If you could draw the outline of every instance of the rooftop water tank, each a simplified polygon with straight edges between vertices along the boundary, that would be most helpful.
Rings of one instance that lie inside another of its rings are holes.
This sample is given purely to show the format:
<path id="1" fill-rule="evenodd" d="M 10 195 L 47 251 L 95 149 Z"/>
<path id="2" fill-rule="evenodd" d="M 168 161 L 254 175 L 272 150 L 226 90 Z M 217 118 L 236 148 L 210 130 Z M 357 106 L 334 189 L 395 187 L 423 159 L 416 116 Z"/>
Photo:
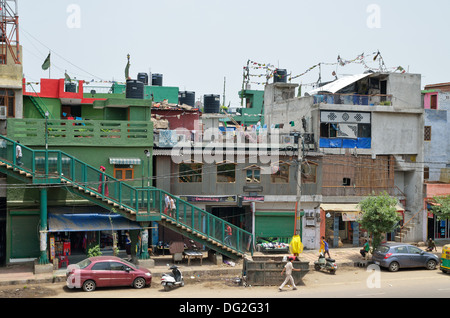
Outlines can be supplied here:
<path id="1" fill-rule="evenodd" d="M 286 83 L 287 77 L 287 73 L 286 69 L 276 69 L 274 72 L 274 83 Z"/>
<path id="2" fill-rule="evenodd" d="M 126 98 L 143 99 L 144 99 L 144 83 L 137 80 L 127 80 L 126 83 Z"/>
<path id="3" fill-rule="evenodd" d="M 210 94 L 206 95 L 204 95 L 204 108 L 203 112 L 206 113 L 219 113 L 220 107 L 220 95 Z"/>
<path id="4" fill-rule="evenodd" d="M 191 91 L 180 91 L 179 94 L 179 104 L 185 104 L 194 107 L 195 105 L 195 92 Z"/>
<path id="5" fill-rule="evenodd" d="M 161 74 L 154 73 L 156 74 L 152 74 L 152 86 L 163 86 L 163 75 Z"/>
<path id="6" fill-rule="evenodd" d="M 145 84 L 143 85 L 148 85 L 148 74 L 143 72 L 139 73 L 138 72 L 137 79 L 137 80 L 143 83 Z"/>

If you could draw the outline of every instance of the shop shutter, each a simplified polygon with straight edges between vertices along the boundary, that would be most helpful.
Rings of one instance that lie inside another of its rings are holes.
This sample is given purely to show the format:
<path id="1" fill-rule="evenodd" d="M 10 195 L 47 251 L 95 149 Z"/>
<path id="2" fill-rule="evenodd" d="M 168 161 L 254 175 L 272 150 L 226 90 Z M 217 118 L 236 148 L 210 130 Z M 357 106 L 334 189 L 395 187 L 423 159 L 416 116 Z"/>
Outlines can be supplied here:
<path id="1" fill-rule="evenodd" d="M 258 213 L 257 211 L 255 218 L 255 236 L 268 238 L 269 237 L 291 237 L 294 233 L 294 229 L 295 213 L 289 213 L 284 212 Z"/>
<path id="2" fill-rule="evenodd" d="M 11 235 L 11 258 L 34 258 L 40 256 L 39 245 L 39 215 L 13 215 L 11 218 L 11 224 L 12 228 Z"/>

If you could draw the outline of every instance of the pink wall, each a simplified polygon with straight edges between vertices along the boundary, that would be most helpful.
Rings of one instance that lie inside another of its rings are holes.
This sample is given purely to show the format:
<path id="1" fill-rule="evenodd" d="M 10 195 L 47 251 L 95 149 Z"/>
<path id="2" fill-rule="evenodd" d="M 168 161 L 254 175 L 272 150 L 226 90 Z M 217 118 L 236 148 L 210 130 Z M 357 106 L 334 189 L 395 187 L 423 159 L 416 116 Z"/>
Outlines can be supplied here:
<path id="1" fill-rule="evenodd" d="M 431 92 L 429 93 L 425 93 L 424 96 L 424 109 L 430 109 L 430 103 L 431 95 L 438 95 L 438 92 Z"/>

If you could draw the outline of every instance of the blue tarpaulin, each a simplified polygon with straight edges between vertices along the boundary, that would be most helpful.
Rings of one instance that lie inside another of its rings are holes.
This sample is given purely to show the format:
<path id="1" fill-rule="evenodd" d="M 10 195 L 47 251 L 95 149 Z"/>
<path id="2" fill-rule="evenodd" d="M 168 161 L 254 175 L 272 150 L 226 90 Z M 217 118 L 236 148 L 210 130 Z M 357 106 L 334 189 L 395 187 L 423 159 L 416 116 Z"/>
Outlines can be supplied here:
<path id="1" fill-rule="evenodd" d="M 49 213 L 48 218 L 48 232 L 64 232 L 87 231 L 117 230 L 122 230 L 141 229 L 141 226 L 136 222 L 130 220 L 120 215 L 114 214 L 92 213 Z"/>

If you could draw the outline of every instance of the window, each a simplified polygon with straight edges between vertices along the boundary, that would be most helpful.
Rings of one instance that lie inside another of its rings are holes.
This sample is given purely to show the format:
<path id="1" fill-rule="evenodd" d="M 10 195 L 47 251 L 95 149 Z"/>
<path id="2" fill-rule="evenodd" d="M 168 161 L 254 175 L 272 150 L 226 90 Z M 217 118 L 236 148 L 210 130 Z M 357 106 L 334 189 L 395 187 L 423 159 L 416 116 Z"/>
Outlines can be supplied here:
<path id="1" fill-rule="evenodd" d="M 424 167 L 424 180 L 428 180 L 429 178 L 429 167 L 425 166 Z"/>
<path id="2" fill-rule="evenodd" d="M 277 164 L 274 164 L 272 167 L 271 182 L 274 183 L 289 183 L 289 164 L 285 163 L 281 163 Z"/>
<path id="3" fill-rule="evenodd" d="M 409 246 L 408 249 L 409 247 L 409 253 L 412 254 L 422 254 L 423 252 L 423 250 L 417 247 L 413 246 Z"/>
<path id="4" fill-rule="evenodd" d="M 350 186 L 351 184 L 351 179 L 349 178 L 343 178 L 343 182 L 342 185 L 345 186 Z"/>
<path id="5" fill-rule="evenodd" d="M 408 253 L 407 247 L 405 246 L 399 246 L 401 247 L 397 247 L 395 250 L 396 253 L 404 254 Z"/>
<path id="6" fill-rule="evenodd" d="M 247 168 L 246 169 L 246 183 L 260 183 L 261 181 L 261 175 L 260 168 L 256 166 L 251 166 Z"/>
<path id="7" fill-rule="evenodd" d="M 118 262 L 111 262 L 110 264 L 110 268 L 111 270 L 120 271 L 125 271 L 127 267 L 123 264 Z"/>
<path id="8" fill-rule="evenodd" d="M 4 89 L 0 89 L 0 106 L 6 106 L 7 112 L 6 111 L 7 117 L 15 117 L 15 94 L 13 90 Z"/>
<path id="9" fill-rule="evenodd" d="M 97 263 L 93 265 L 91 270 L 101 270 L 103 271 L 110 270 L 110 266 L 109 262 L 99 262 L 101 263 Z"/>
<path id="10" fill-rule="evenodd" d="M 133 165 L 114 165 L 114 177 L 119 180 L 130 180 L 134 179 L 134 170 Z"/>
<path id="11" fill-rule="evenodd" d="M 316 174 L 317 164 L 313 162 L 307 161 L 301 164 L 303 165 L 301 167 L 302 171 L 302 183 L 316 183 Z"/>
<path id="12" fill-rule="evenodd" d="M 431 141 L 431 126 L 425 126 L 424 129 L 424 141 Z"/>
<path id="13" fill-rule="evenodd" d="M 233 163 L 221 163 L 217 164 L 217 182 L 220 183 L 224 182 L 227 183 L 233 183 L 235 182 L 236 170 L 235 172 L 236 165 Z"/>
<path id="14" fill-rule="evenodd" d="M 178 165 L 179 169 L 179 174 L 178 181 L 184 183 L 202 182 L 202 164 L 200 163 L 182 163 Z"/>

